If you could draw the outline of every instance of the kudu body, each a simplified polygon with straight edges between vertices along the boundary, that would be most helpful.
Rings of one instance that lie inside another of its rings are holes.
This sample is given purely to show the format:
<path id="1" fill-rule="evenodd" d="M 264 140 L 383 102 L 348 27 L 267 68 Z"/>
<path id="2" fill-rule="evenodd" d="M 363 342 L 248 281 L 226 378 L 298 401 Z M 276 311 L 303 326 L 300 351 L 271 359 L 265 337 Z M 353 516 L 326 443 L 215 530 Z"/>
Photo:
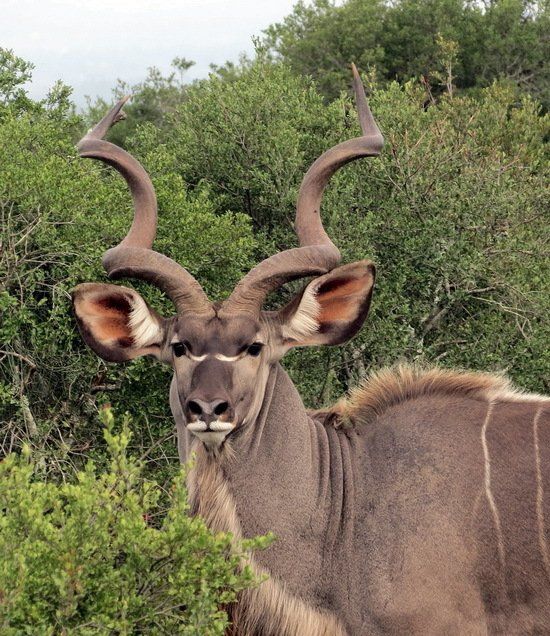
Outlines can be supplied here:
<path id="1" fill-rule="evenodd" d="M 368 260 L 338 267 L 339 253 L 324 231 L 319 213 L 323 189 L 333 173 L 350 160 L 379 154 L 383 140 L 369 110 L 355 67 L 354 84 L 363 136 L 340 144 L 322 155 L 305 175 L 298 198 L 296 228 L 301 246 L 268 258 L 245 276 L 225 302 L 211 304 L 197 282 L 184 268 L 151 249 L 156 229 L 156 202 L 152 184 L 138 161 L 101 138 L 119 118 L 124 99 L 78 144 L 81 156 L 99 159 L 113 165 L 129 183 L 136 215 L 129 233 L 118 246 L 107 251 L 103 261 L 109 275 L 146 279 L 165 291 L 177 307 L 177 316 L 167 320 L 153 312 L 133 289 L 105 284 L 82 284 L 73 295 L 76 318 L 85 341 L 104 359 L 121 362 L 147 353 L 173 366 L 174 374 L 169 393 L 182 462 L 195 450 L 197 458 L 188 480 L 193 512 L 203 516 L 211 528 L 246 537 L 272 531 L 278 540 L 254 557 L 254 568 L 270 575 L 258 588 L 244 592 L 232 611 L 233 633 L 281 636 L 335 636 L 373 634 L 550 634 L 550 403 L 546 398 L 514 392 L 500 379 L 489 375 L 403 369 L 381 372 L 330 410 L 309 414 L 278 360 L 293 346 L 338 344 L 355 335 L 368 314 L 375 269 Z M 289 280 L 317 275 L 294 300 L 277 312 L 261 310 L 266 295 Z"/>

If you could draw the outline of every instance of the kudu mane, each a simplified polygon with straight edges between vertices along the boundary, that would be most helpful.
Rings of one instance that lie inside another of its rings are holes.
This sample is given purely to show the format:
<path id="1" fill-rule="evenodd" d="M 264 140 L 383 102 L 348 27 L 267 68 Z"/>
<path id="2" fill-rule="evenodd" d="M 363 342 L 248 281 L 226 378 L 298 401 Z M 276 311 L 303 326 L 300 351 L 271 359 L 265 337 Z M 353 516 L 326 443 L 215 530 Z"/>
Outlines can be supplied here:
<path id="1" fill-rule="evenodd" d="M 375 371 L 358 386 L 352 389 L 347 397 L 341 400 L 327 411 L 327 416 L 332 417 L 334 425 L 350 426 L 367 424 L 383 414 L 386 410 L 409 400 L 421 399 L 426 396 L 461 396 L 486 401 L 500 396 L 509 399 L 520 399 L 523 394 L 515 390 L 508 379 L 500 375 L 477 372 L 461 371 L 438 368 L 428 368 L 404 364 Z M 529 394 L 530 400 L 534 396 Z"/>

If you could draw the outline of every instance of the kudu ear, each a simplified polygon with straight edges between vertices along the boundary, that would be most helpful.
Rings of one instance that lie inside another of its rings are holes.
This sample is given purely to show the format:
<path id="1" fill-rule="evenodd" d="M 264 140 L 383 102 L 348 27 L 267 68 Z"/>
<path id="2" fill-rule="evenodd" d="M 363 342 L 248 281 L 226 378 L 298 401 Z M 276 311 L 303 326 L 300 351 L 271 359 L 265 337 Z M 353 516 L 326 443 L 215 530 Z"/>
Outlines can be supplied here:
<path id="1" fill-rule="evenodd" d="M 149 354 L 160 358 L 160 351 L 165 329 L 165 320 L 150 308 L 137 292 L 127 287 L 98 283 L 87 283 L 77 286 L 72 293 L 73 306 L 80 332 L 85 342 L 102 358 L 111 362 L 120 362 Z"/>
<path id="2" fill-rule="evenodd" d="M 333 345 L 341 344 L 354 336 L 363 324 L 369 309 L 375 277 L 375 266 L 369 261 L 360 261 L 336 268 L 328 273 L 313 280 L 285 307 L 279 312 L 284 342 L 286 346 Z"/>

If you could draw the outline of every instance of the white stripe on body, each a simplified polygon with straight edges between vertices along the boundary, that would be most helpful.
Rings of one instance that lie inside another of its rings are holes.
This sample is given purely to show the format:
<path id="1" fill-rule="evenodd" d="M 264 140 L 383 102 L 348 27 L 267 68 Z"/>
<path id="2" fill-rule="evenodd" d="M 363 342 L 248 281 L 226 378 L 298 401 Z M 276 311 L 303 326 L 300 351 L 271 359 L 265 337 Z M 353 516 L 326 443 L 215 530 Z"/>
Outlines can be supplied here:
<path id="1" fill-rule="evenodd" d="M 491 467 L 489 451 L 486 437 L 488 425 L 493 412 L 494 402 L 489 402 L 487 413 L 481 431 L 481 439 L 484 456 L 485 470 L 485 476 L 484 481 L 486 497 L 492 512 L 497 536 L 499 558 L 502 570 L 503 578 L 505 570 L 505 552 L 502 528 L 499 513 L 491 489 Z"/>
<path id="2" fill-rule="evenodd" d="M 535 453 L 535 464 L 537 483 L 537 491 L 536 504 L 539 544 L 545 571 L 550 580 L 550 558 L 545 533 L 545 522 L 543 504 L 543 498 L 544 494 L 543 487 L 540 454 L 538 432 L 538 423 L 544 407 L 541 405 L 536 412 L 533 422 L 533 433 Z"/>

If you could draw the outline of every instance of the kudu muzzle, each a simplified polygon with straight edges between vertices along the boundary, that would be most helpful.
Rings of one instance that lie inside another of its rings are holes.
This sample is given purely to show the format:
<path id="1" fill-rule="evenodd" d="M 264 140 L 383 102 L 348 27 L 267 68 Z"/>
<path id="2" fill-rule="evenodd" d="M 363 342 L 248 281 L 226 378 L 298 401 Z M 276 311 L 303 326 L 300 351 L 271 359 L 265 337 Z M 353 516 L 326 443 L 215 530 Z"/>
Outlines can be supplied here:
<path id="1" fill-rule="evenodd" d="M 187 429 L 198 437 L 208 446 L 220 444 L 235 427 L 234 412 L 229 394 L 231 387 L 231 371 L 228 364 L 214 359 L 206 359 L 198 364 L 192 376 L 191 389 L 183 409 L 187 422 Z"/>

